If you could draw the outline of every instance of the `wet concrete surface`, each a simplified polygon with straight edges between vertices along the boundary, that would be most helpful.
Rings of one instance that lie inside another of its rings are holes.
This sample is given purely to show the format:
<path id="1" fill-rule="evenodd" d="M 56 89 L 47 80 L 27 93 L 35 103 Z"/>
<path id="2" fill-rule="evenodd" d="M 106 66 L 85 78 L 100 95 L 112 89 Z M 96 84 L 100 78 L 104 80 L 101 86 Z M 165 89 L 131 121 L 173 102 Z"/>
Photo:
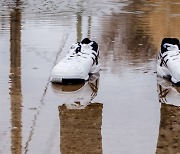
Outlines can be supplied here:
<path id="1" fill-rule="evenodd" d="M 167 37 L 179 37 L 179 21 L 180 15 L 179 8 L 180 2 L 177 0 L 172 1 L 168 0 L 164 1 L 137 1 L 133 0 L 113 1 L 108 0 L 98 1 L 83 1 L 79 0 L 69 1 L 57 1 L 53 0 L 49 1 L 42 0 L 38 1 L 28 0 L 2 0 L 0 4 L 0 116 L 0 153 L 4 154 L 17 153 L 43 154 L 60 153 L 64 154 L 75 153 L 136 154 L 151 154 L 155 153 L 160 154 L 176 154 L 180 153 L 180 137 L 179 102 L 180 94 L 178 88 L 172 85 L 167 81 L 157 78 L 156 71 L 156 56 L 159 49 L 162 38 Z M 100 55 L 101 71 L 84 84 L 67 86 L 50 84 L 50 72 L 53 67 L 68 51 L 72 43 L 79 41 L 84 37 L 88 37 L 98 42 L 100 49 Z"/>

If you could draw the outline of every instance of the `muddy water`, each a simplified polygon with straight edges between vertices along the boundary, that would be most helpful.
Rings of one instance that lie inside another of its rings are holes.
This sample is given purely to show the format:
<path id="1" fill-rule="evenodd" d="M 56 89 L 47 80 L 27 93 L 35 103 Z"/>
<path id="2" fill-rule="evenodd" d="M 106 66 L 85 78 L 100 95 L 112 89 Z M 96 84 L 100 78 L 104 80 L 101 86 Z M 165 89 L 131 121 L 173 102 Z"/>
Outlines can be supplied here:
<path id="1" fill-rule="evenodd" d="M 176 0 L 172 1 L 168 0 L 164 1 L 137 1 L 133 0 L 115 1 L 106 0 L 100 1 L 57 1 L 53 0 L 49 1 L 17 0 L 2 0 L 0 4 L 0 120 L 0 153 L 4 154 L 15 153 L 39 153 L 60 153 L 64 154 L 75 153 L 135 154 L 172 153 L 180 153 L 179 130 L 179 102 L 180 94 L 178 88 L 163 80 L 157 80 L 156 71 L 156 54 L 159 49 L 160 43 L 163 37 L 179 37 L 179 23 L 180 14 L 179 10 L 180 2 Z M 49 82 L 51 69 L 66 53 L 70 47 L 72 43 L 80 40 L 85 37 L 89 37 L 98 42 L 100 47 L 101 69 L 100 73 L 91 77 L 89 81 L 83 84 L 71 86 L 54 85 Z"/>

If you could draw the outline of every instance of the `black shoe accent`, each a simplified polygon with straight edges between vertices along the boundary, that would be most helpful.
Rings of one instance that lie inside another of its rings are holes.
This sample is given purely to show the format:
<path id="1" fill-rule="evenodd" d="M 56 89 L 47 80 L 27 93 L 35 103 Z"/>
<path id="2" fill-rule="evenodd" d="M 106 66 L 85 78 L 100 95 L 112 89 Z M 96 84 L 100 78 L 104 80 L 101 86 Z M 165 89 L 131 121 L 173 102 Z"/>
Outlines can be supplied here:
<path id="1" fill-rule="evenodd" d="M 84 83 L 86 81 L 83 79 L 76 78 L 74 79 L 62 79 L 62 84 L 68 85 L 73 84 L 77 84 Z"/>
<path id="2" fill-rule="evenodd" d="M 173 83 L 174 85 L 179 87 L 180 85 L 180 81 L 176 83 Z"/>
<path id="3" fill-rule="evenodd" d="M 83 44 L 88 44 L 92 41 L 88 39 L 90 38 L 85 38 L 80 42 Z"/>
<path id="4" fill-rule="evenodd" d="M 78 46 L 75 51 L 77 53 L 81 51 L 81 46 L 79 42 L 77 42 L 78 44 Z"/>
<path id="5" fill-rule="evenodd" d="M 91 49 L 97 52 L 98 48 L 98 45 L 94 40 L 93 43 L 91 46 L 94 47 Z"/>
<path id="6" fill-rule="evenodd" d="M 166 68 L 167 66 L 167 61 L 169 60 L 168 58 L 165 62 L 164 58 L 167 57 L 167 54 L 165 55 L 161 58 L 161 62 L 160 65 L 162 68 L 163 63 Z"/>
<path id="7" fill-rule="evenodd" d="M 93 50 L 97 53 L 98 53 L 96 56 L 94 53 L 95 59 L 93 58 L 92 57 L 93 61 L 93 65 L 95 62 L 97 66 L 98 62 L 98 58 L 99 56 L 98 48 L 98 44 L 94 41 L 89 40 L 89 38 L 85 38 L 80 42 L 83 44 L 88 44 L 92 42 L 92 46 L 91 44 L 92 48 L 92 50 Z M 81 49 L 81 48 L 80 47 L 80 49 Z"/>

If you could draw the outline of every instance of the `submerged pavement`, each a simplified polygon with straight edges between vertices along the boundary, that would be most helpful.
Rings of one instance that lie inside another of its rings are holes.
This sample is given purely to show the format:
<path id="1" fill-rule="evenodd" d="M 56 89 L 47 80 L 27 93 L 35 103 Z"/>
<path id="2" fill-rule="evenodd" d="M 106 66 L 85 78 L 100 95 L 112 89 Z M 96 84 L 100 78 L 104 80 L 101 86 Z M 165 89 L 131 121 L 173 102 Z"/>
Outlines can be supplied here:
<path id="1" fill-rule="evenodd" d="M 11 153 L 60 153 L 64 154 L 68 153 L 108 153 L 117 154 L 121 153 L 126 154 L 178 153 L 179 151 L 179 134 L 180 129 L 179 124 L 179 93 L 178 88 L 158 81 L 156 73 L 156 55 L 159 50 L 162 37 L 178 37 L 179 13 L 179 3 L 168 1 L 164 2 L 158 1 L 138 2 L 134 0 L 112 1 L 107 0 L 99 1 L 57 1 L 53 0 L 49 1 L 45 1 L 41 0 L 37 2 L 32 0 L 25 1 L 18 0 L 14 1 L 4 0 L 0 4 L 0 112 L 0 153 L 4 154 Z M 50 73 L 53 67 L 67 52 L 73 43 L 79 41 L 85 37 L 89 37 L 99 43 L 100 49 L 100 56 L 101 70 L 98 77 L 80 85 L 70 86 L 55 85 L 50 82 Z"/>

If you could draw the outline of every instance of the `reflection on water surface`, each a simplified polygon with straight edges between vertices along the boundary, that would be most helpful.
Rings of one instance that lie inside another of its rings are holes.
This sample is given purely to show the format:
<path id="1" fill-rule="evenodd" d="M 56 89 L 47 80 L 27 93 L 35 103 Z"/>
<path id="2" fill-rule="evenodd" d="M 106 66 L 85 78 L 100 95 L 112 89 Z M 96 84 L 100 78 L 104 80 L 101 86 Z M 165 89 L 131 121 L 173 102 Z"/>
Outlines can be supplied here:
<path id="1" fill-rule="evenodd" d="M 179 143 L 179 123 L 178 118 L 179 110 L 178 101 L 179 93 L 177 89 L 172 86 L 167 88 L 159 83 L 158 90 L 163 91 L 162 95 L 158 97 L 157 88 L 156 65 L 156 54 L 159 49 L 160 43 L 163 37 L 179 37 L 179 4 L 178 0 L 154 1 L 137 1 L 133 0 L 113 1 L 106 0 L 100 1 L 83 1 L 79 0 L 69 1 L 57 0 L 46 1 L 42 0 L 38 1 L 28 0 L 3 0 L 0 4 L 0 94 L 1 101 L 0 104 L 0 121 L 1 125 L 0 132 L 0 153 L 70 153 L 82 151 L 85 153 L 91 152 L 98 153 L 134 153 L 143 154 L 162 153 L 166 151 L 170 151 L 177 152 Z M 50 72 L 52 68 L 66 53 L 69 49 L 72 43 L 80 40 L 85 37 L 89 37 L 99 43 L 100 49 L 101 67 L 100 76 L 96 82 L 87 82 L 82 85 L 77 86 L 71 86 L 53 85 L 49 83 Z M 158 103 L 158 99 L 165 102 Z"/>
<path id="2" fill-rule="evenodd" d="M 70 153 L 93 153 L 102 154 L 102 138 L 101 134 L 102 116 L 102 111 L 103 105 L 99 103 L 91 103 L 84 109 L 77 110 L 71 109 L 67 109 L 66 105 L 59 106 L 60 126 L 60 137 L 61 143 L 60 145 L 61 153 L 67 154 Z"/>
<path id="3" fill-rule="evenodd" d="M 174 85 L 168 81 L 164 79 L 160 78 L 158 78 L 158 84 L 159 100 L 161 104 L 161 117 L 159 131 L 159 135 L 158 140 L 156 153 L 158 154 L 165 153 L 178 153 L 180 150 L 180 126 L 179 128 L 180 122 L 180 117 L 179 119 L 180 113 L 180 103 L 179 101 L 180 97 L 180 93 L 179 89 L 180 87 Z"/>
<path id="4" fill-rule="evenodd" d="M 10 83 L 10 87 L 11 109 L 11 153 L 21 153 L 22 144 L 21 137 L 22 139 L 22 134 L 21 130 L 22 126 L 21 116 L 22 112 L 22 103 L 21 84 L 21 31 L 20 33 L 21 27 L 21 12 L 17 9 L 15 9 L 15 10 L 11 12 L 10 17 L 10 73 L 9 77 Z"/>

